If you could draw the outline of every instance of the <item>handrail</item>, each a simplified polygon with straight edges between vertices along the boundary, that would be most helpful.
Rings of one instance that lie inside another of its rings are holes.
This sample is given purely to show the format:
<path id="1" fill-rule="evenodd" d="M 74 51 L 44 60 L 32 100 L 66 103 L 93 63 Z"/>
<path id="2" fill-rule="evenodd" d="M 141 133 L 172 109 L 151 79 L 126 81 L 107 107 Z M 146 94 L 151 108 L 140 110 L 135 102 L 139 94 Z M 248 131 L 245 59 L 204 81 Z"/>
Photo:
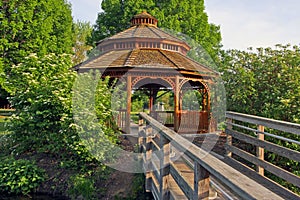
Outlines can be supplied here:
<path id="1" fill-rule="evenodd" d="M 236 120 L 246 122 L 253 124 L 261 125 L 267 127 L 295 134 L 300 135 L 300 124 L 291 123 L 289 122 L 271 119 L 257 116 L 233 112 L 228 111 L 226 114 L 227 118 L 235 119 Z"/>
<path id="2" fill-rule="evenodd" d="M 164 126 L 146 114 L 144 113 L 140 113 L 139 128 L 139 150 L 143 153 L 143 157 L 146 179 L 146 189 L 152 192 L 155 198 L 163 200 L 172 198 L 172 188 L 169 186 L 173 179 L 177 185 L 188 199 L 208 199 L 209 193 L 209 181 L 211 176 L 225 187 L 229 189 L 237 196 L 243 199 L 264 199 L 266 196 L 270 199 L 284 199 L 266 188 L 262 187 L 254 181 L 202 149 L 193 144 L 173 131 Z M 184 153 L 194 164 L 192 181 L 183 176 L 177 166 L 177 162 L 172 160 L 170 157 L 170 146 Z"/>
<path id="3" fill-rule="evenodd" d="M 250 115 L 233 112 L 226 112 L 227 126 L 226 130 L 227 138 L 227 143 L 225 147 L 227 151 L 227 158 L 239 164 L 245 164 L 239 162 L 236 157 L 237 156 L 246 160 L 256 165 L 256 171 L 260 176 L 264 177 L 264 170 L 266 170 L 274 175 L 283 179 L 295 186 L 300 187 L 300 177 L 276 165 L 265 160 L 265 150 L 297 162 L 300 162 L 300 152 L 277 144 L 266 140 L 265 135 L 269 137 L 288 142 L 292 144 L 299 145 L 300 141 L 274 134 L 268 133 L 266 129 L 270 128 L 282 132 L 288 133 L 291 135 L 300 136 L 300 124 L 298 124 Z M 240 141 L 246 144 L 255 146 L 256 155 L 254 155 L 250 152 L 240 148 L 239 144 L 233 144 L 233 139 Z M 252 128 L 256 125 L 256 129 Z M 234 154 L 234 157 L 231 155 Z"/>

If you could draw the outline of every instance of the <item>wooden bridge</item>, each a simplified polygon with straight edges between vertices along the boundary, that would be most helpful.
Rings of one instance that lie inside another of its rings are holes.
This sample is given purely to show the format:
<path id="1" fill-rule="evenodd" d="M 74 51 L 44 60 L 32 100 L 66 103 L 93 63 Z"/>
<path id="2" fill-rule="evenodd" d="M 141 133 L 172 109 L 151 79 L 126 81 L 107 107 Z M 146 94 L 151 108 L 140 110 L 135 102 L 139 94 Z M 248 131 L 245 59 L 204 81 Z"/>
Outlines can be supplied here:
<path id="1" fill-rule="evenodd" d="M 288 133 L 294 136 L 300 135 L 300 125 L 291 123 L 231 112 L 227 112 L 227 125 L 226 132 L 227 142 L 225 146 L 227 151 L 225 155 L 217 155 L 207 149 L 200 148 L 181 135 L 166 127 L 151 117 L 144 113 L 140 113 L 139 128 L 139 150 L 142 154 L 143 164 L 146 180 L 145 186 L 147 191 L 152 193 L 155 199 L 254 199 L 300 199 L 300 196 L 294 193 L 264 176 L 264 170 L 286 181 L 294 187 L 300 188 L 300 177 L 280 167 L 268 162 L 264 158 L 264 151 L 268 151 L 296 162 L 300 162 L 300 152 L 276 144 L 269 141 L 265 140 L 264 136 L 273 139 L 277 139 L 295 145 L 299 148 L 300 142 L 296 140 L 290 139 L 274 134 L 269 133 L 264 130 L 275 130 Z M 236 144 L 254 147 L 247 152 L 248 149 Z"/>

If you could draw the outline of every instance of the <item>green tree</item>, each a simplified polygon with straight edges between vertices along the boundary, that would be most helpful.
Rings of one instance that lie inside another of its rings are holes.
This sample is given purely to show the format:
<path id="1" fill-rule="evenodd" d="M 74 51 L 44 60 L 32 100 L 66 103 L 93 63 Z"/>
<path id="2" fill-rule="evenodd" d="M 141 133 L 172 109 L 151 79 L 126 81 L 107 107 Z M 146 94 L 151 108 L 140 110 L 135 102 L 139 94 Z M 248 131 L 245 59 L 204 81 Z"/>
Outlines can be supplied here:
<path id="1" fill-rule="evenodd" d="M 13 64 L 17 64 L 23 61 L 23 59 L 31 53 L 36 53 L 39 55 L 44 55 L 50 53 L 71 53 L 72 49 L 72 17 L 70 4 L 65 0 L 49 0 L 45 1 L 33 0 L 11 0 L 7 1 L 0 1 L 0 36 L 1 34 L 0 43 L 0 53 L 5 73 L 9 73 Z"/>
<path id="2" fill-rule="evenodd" d="M 223 75 L 222 77 L 225 83 L 227 94 L 227 105 L 229 110 L 241 112 L 282 120 L 300 123 L 299 115 L 300 117 L 300 105 L 298 100 L 300 97 L 300 67 L 300 50 L 299 46 L 281 45 L 276 45 L 276 49 L 268 48 L 258 48 L 256 52 L 252 51 L 247 51 L 229 50 L 222 58 L 223 64 L 220 69 Z"/>
<path id="3" fill-rule="evenodd" d="M 73 25 L 74 45 L 73 47 L 74 55 L 72 59 L 74 65 L 78 64 L 84 61 L 87 57 L 87 52 L 92 49 L 92 46 L 91 46 L 87 44 L 87 40 L 90 36 L 91 37 L 92 30 L 92 26 L 89 24 L 91 23 L 78 21 Z"/>
<path id="4" fill-rule="evenodd" d="M 222 56 L 222 62 L 225 65 L 221 65 L 222 77 L 224 81 L 227 92 L 227 106 L 229 110 L 281 120 L 300 123 L 300 104 L 299 100 L 300 96 L 300 46 L 276 45 L 275 48 L 257 48 L 255 52 L 251 47 L 248 51 L 231 50 Z M 268 151 L 264 153 L 266 160 L 283 168 L 294 174 L 299 175 L 299 163 L 277 155 Z M 265 140 L 285 147 L 299 151 L 299 145 L 271 137 L 266 135 Z M 300 189 L 275 176 L 270 173 L 266 172 L 266 176 L 287 187 L 298 194 Z M 264 130 L 269 133 L 299 141 L 300 137 L 294 134 L 289 134 L 271 129 Z"/>
<path id="5" fill-rule="evenodd" d="M 161 0 L 149 0 L 145 1 L 141 0 L 103 0 L 101 5 L 104 12 L 99 13 L 92 35 L 92 41 L 97 42 L 107 37 L 115 34 L 129 27 L 129 21 L 134 15 L 146 10 L 159 20 L 159 26 L 165 28 L 170 29 L 177 32 L 181 32 L 188 35 L 197 42 L 201 44 L 214 60 L 216 59 L 221 47 L 221 35 L 219 26 L 208 23 L 208 17 L 205 11 L 204 0 L 167 0 L 169 1 Z"/>

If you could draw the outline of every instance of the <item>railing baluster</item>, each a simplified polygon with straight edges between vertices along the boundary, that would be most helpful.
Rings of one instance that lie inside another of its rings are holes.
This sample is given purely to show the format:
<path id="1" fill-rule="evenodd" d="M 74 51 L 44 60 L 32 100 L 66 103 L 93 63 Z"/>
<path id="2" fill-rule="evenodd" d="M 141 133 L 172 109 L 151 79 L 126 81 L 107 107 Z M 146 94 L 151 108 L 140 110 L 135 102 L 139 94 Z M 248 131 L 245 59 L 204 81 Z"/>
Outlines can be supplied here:
<path id="1" fill-rule="evenodd" d="M 264 148 L 257 146 L 256 149 L 256 155 L 260 160 L 264 160 Z M 264 141 L 264 135 L 265 134 L 259 132 L 263 132 L 264 132 L 264 126 L 260 125 L 258 125 L 258 131 L 259 131 L 257 134 L 257 138 L 260 140 Z M 264 168 L 258 165 L 256 166 L 256 170 L 260 175 L 264 176 Z"/>
<path id="2" fill-rule="evenodd" d="M 162 135 L 160 135 L 160 150 L 161 148 L 160 157 L 160 178 L 159 182 L 160 190 L 160 198 L 161 200 L 165 200 L 169 199 L 168 182 L 168 178 L 170 171 L 170 141 L 167 139 Z"/>
<path id="3" fill-rule="evenodd" d="M 144 137 L 142 133 L 144 131 L 143 124 L 144 122 L 142 117 L 140 115 L 139 117 L 139 122 L 138 126 L 139 124 L 138 135 L 138 148 L 139 148 L 138 152 L 141 153 L 143 152 L 143 149 Z"/>
<path id="4" fill-rule="evenodd" d="M 147 121 L 146 126 L 146 164 L 146 175 L 145 173 L 146 179 L 146 184 L 145 182 L 146 191 L 151 191 L 152 183 L 152 179 L 151 175 L 152 167 L 151 161 L 152 153 L 152 141 L 151 137 L 152 133 L 152 128 Z"/>
<path id="5" fill-rule="evenodd" d="M 209 175 L 210 175 L 208 171 L 196 162 L 194 162 L 194 198 L 195 200 L 197 199 L 208 200 L 209 198 L 209 184 L 210 180 L 209 179 Z"/>
<path id="6" fill-rule="evenodd" d="M 232 146 L 232 136 L 227 134 L 226 140 L 226 144 L 229 146 Z M 231 125 L 233 121 L 232 119 L 228 118 L 226 119 L 227 125 L 227 129 L 232 130 L 232 125 Z M 228 150 L 226 150 L 226 156 L 231 157 L 232 157 L 232 152 Z"/>

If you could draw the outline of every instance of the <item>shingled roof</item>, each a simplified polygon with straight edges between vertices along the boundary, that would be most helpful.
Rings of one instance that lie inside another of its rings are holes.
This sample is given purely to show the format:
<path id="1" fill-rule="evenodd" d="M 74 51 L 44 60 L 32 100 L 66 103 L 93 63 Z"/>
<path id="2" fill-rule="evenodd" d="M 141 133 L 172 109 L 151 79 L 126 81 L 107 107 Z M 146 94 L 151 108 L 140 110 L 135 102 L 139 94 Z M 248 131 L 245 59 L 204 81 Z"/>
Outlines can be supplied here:
<path id="1" fill-rule="evenodd" d="M 195 72 L 196 74 L 207 75 L 215 75 L 218 73 L 211 69 L 187 57 L 186 54 L 190 49 L 189 45 L 185 42 L 166 32 L 158 28 L 157 27 L 157 19 L 144 11 L 142 13 L 135 16 L 131 20 L 131 27 L 113 36 L 99 42 L 97 48 L 103 53 L 92 60 L 89 60 L 75 67 L 79 70 L 100 69 L 106 70 L 108 68 L 133 68 L 140 69 L 144 68 L 159 69 L 170 69 L 180 71 Z"/>
<path id="2" fill-rule="evenodd" d="M 171 69 L 179 71 L 183 70 L 193 72 L 198 72 L 202 74 L 213 75 L 217 74 L 209 68 L 204 66 L 193 60 L 181 54 L 174 52 L 165 50 L 157 49 L 134 49 L 132 50 L 116 50 L 107 52 L 101 55 L 93 60 L 83 64 L 80 69 L 84 70 L 91 69 L 102 69 L 104 70 L 108 68 L 134 68 L 138 69 L 141 68 L 162 69 Z"/>

